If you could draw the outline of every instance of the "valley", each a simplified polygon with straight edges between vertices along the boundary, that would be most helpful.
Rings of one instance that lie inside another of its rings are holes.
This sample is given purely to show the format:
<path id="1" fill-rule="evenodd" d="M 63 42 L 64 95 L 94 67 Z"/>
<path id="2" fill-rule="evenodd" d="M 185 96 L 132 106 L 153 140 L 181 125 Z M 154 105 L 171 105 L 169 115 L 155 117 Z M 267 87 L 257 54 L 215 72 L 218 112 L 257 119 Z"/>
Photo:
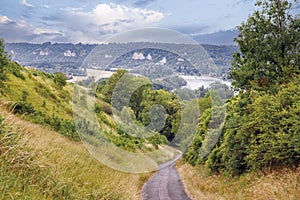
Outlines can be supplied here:
<path id="1" fill-rule="evenodd" d="M 183 5 L 181 1 L 172 2 L 167 6 L 158 1 L 139 1 L 109 2 L 105 0 L 88 6 L 85 2 L 67 2 L 62 0 L 58 3 L 41 5 L 24 0 L 17 3 L 7 1 L 0 11 L 0 36 L 10 39 L 6 42 L 0 38 L 0 199 L 86 199 L 133 200 L 230 199 L 261 200 L 270 199 L 287 200 L 300 199 L 300 34 L 299 1 L 275 0 L 258 0 L 253 6 L 251 1 L 225 2 L 214 5 L 196 1 Z M 207 44 L 200 45 L 190 38 L 206 37 L 204 33 L 214 30 L 225 33 L 236 23 L 235 16 L 241 23 L 229 32 L 238 34 L 234 40 L 236 46 L 213 45 Z M 160 28 L 145 28 L 150 25 L 160 25 Z M 252 14 L 244 18 L 240 13 L 249 14 L 251 9 Z M 175 8 L 180 3 L 180 12 Z M 171 27 L 178 30 L 171 30 L 165 27 Z"/>

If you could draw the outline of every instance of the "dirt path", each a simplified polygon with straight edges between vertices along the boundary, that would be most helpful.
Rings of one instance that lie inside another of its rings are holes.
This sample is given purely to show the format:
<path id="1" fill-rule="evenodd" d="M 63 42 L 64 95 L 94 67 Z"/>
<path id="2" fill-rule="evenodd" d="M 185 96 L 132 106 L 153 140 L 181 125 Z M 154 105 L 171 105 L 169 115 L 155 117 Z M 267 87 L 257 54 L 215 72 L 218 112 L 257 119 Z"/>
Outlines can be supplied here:
<path id="1" fill-rule="evenodd" d="M 180 155 L 173 160 L 160 166 L 158 171 L 144 186 L 142 190 L 142 200 L 190 200 L 190 199 L 185 191 L 184 186 L 178 173 L 174 166 L 175 161 L 181 157 L 181 155 Z"/>

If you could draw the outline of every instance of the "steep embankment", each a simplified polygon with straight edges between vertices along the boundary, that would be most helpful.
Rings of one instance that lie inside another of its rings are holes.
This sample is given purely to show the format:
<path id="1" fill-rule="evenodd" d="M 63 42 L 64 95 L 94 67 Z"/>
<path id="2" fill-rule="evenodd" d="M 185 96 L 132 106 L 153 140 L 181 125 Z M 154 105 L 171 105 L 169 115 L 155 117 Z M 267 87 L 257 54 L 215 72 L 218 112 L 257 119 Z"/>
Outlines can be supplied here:
<path id="1" fill-rule="evenodd" d="M 193 167 L 189 164 L 182 161 L 175 165 L 186 187 L 187 192 L 192 199 L 217 200 L 228 199 L 237 200 L 241 199 L 248 200 L 257 199 L 255 200 L 276 199 L 300 199 L 300 168 L 294 170 L 288 169 L 290 168 L 277 170 L 270 172 L 267 171 L 263 172 L 254 172 L 237 177 L 225 177 L 221 175 L 215 175 L 211 176 L 204 167 L 199 166 L 197 167 Z"/>
<path id="2" fill-rule="evenodd" d="M 65 82 L 63 74 L 49 74 L 30 68 L 25 68 L 14 62 L 7 62 L 4 68 L 6 78 L 0 81 L 0 115 L 1 119 L 0 142 L 0 161 L 1 165 L 0 176 L 0 199 L 14 198 L 31 199 L 35 198 L 42 199 L 52 198 L 69 199 L 138 199 L 143 184 L 150 177 L 149 173 L 139 175 L 122 173 L 105 166 L 91 156 L 80 140 L 73 117 L 73 85 Z M 97 97 L 95 104 L 95 111 L 98 121 L 107 136 L 116 146 L 132 152 L 146 152 L 160 148 L 163 155 L 157 155 L 161 160 L 166 154 L 173 153 L 167 148 L 161 148 L 160 144 L 164 143 L 159 137 L 149 141 L 138 139 L 133 140 L 119 129 L 112 116 L 111 106 Z M 89 94 L 89 87 L 78 93 L 81 97 L 81 92 Z M 81 98 L 80 101 L 87 103 L 89 99 Z"/>
<path id="3" fill-rule="evenodd" d="M 117 171 L 105 166 L 92 157 L 80 142 L 75 142 L 48 128 L 28 122 L 21 118 L 6 111 L 5 107 L 2 102 L 0 109 L 1 122 L 0 141 L 0 161 L 1 165 L 0 182 L 0 199 L 14 198 L 31 199 L 35 198 L 44 199 L 50 198 L 71 199 L 85 199 L 89 198 L 96 199 L 138 199 L 141 188 L 144 182 L 149 178 L 150 174 L 144 174 L 140 175 L 124 173 Z"/>

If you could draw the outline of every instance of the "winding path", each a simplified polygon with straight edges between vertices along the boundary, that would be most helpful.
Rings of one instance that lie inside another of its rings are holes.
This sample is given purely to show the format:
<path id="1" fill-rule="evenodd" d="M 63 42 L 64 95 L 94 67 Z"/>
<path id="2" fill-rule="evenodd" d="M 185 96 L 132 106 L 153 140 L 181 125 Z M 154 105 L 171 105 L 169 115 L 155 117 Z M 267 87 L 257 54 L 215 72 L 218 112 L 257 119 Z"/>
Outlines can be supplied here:
<path id="1" fill-rule="evenodd" d="M 179 159 L 182 156 L 180 155 L 173 160 L 162 165 L 160 165 L 158 172 L 151 178 L 146 183 L 143 187 L 141 197 L 142 195 L 142 200 L 190 200 L 190 199 L 185 191 L 184 186 L 178 173 L 174 166 L 175 161 Z"/>

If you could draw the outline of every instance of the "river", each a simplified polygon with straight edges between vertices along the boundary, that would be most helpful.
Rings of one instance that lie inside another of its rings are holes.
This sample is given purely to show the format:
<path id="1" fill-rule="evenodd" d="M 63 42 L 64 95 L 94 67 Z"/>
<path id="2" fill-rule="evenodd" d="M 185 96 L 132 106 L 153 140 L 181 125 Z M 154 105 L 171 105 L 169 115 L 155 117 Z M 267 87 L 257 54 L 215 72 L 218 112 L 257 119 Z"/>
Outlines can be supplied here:
<path id="1" fill-rule="evenodd" d="M 180 75 L 180 77 L 187 81 L 187 85 L 182 88 L 188 88 L 193 90 L 197 89 L 203 85 L 206 89 L 207 88 L 211 85 L 210 84 L 217 82 L 220 82 L 229 86 L 229 87 L 231 86 L 231 82 L 222 80 L 222 79 L 206 76 L 192 76 Z"/>

